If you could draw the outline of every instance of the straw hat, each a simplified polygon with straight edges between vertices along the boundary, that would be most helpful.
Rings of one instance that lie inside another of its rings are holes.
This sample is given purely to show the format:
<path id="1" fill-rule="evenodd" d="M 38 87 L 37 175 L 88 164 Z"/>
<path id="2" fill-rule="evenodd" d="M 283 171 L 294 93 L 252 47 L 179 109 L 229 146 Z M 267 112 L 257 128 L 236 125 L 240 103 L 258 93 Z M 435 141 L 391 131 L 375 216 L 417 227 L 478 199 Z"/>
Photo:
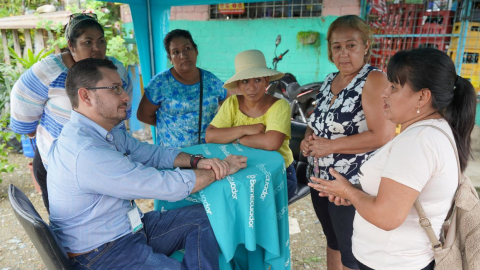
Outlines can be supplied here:
<path id="1" fill-rule="evenodd" d="M 237 81 L 247 79 L 262 77 L 269 77 L 270 81 L 281 79 L 285 74 L 274 70 L 267 67 L 265 58 L 262 52 L 257 50 L 249 50 L 238 53 L 235 59 L 235 74 L 229 79 L 225 82 L 224 86 L 227 90 L 231 90 L 237 88 Z"/>

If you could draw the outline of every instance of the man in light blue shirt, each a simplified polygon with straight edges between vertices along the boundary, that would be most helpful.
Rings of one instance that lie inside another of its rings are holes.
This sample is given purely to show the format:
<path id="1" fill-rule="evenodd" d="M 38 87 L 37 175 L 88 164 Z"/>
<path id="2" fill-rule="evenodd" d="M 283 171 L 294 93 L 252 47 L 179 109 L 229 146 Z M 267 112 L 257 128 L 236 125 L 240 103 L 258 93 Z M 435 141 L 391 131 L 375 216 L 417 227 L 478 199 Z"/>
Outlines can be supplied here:
<path id="1" fill-rule="evenodd" d="M 125 119 L 129 97 L 122 87 L 122 82 L 112 62 L 108 60 L 86 59 L 76 63 L 69 71 L 66 81 L 66 90 L 73 108 L 70 120 L 64 127 L 58 139 L 53 143 L 48 156 L 48 190 L 50 201 L 50 225 L 65 248 L 75 269 L 218 269 L 218 245 L 202 204 L 163 213 L 154 211 L 143 214 L 135 205 L 133 199 L 146 198 L 174 201 L 182 199 L 215 181 L 246 167 L 246 158 L 241 156 L 229 156 L 223 160 L 215 159 L 204 159 L 200 156 L 192 156 L 175 149 L 138 142 L 116 126 Z M 185 255 L 182 263 L 167 257 L 179 249 L 185 249 Z M 189 167 L 195 170 L 181 170 L 177 167 Z"/>

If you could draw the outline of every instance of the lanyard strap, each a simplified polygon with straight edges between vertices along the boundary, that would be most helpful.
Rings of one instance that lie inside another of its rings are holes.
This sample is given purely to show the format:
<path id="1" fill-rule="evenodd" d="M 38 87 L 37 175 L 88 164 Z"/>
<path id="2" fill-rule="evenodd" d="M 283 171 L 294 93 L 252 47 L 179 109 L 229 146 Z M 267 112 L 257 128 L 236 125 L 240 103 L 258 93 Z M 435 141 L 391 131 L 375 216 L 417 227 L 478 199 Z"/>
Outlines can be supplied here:
<path id="1" fill-rule="evenodd" d="M 198 131 L 198 144 L 202 143 L 201 142 L 201 137 L 202 123 L 202 119 L 203 101 L 203 81 L 201 69 L 199 69 L 200 75 L 200 95 L 199 112 Z"/>

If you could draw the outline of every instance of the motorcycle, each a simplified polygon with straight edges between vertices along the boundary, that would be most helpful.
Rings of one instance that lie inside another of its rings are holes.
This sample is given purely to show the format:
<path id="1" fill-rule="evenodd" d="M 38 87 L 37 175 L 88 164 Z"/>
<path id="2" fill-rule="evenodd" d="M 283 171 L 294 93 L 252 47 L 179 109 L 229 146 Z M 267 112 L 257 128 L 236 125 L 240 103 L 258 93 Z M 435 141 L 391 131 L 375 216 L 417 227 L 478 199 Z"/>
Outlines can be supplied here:
<path id="1" fill-rule="evenodd" d="M 301 86 L 297 81 L 294 75 L 286 72 L 284 77 L 275 81 L 271 81 L 269 85 L 266 89 L 266 93 L 288 101 L 291 107 L 291 116 L 292 120 L 296 120 L 305 123 L 313 111 L 316 105 L 316 97 L 323 82 L 317 82 L 311 83 Z M 283 53 L 278 56 L 276 54 L 277 47 L 281 42 L 281 34 L 276 37 L 274 56 L 272 63 L 274 70 L 277 70 L 277 65 L 289 51 L 288 49 Z"/>

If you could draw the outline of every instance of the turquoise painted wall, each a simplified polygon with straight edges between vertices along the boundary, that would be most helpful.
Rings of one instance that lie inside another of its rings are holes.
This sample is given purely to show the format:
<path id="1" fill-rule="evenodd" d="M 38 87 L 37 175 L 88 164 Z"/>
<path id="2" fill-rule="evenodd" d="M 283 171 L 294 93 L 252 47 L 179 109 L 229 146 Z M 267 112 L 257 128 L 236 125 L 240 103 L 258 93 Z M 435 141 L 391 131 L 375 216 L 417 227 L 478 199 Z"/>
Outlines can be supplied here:
<path id="1" fill-rule="evenodd" d="M 130 38 L 130 34 L 132 30 L 132 33 L 134 29 L 133 22 L 128 22 L 130 23 L 123 23 L 122 25 L 124 28 L 127 36 L 125 37 Z"/>
<path id="2" fill-rule="evenodd" d="M 233 20 L 190 21 L 184 20 L 178 20 L 170 21 L 170 30 L 177 29 L 184 29 L 189 30 L 198 46 L 199 52 L 197 63 L 199 67 L 210 71 L 224 81 L 234 74 L 234 59 L 237 53 L 250 49 L 256 49 L 264 52 L 269 68 L 274 55 L 275 41 L 278 34 L 282 34 L 282 43 L 278 46 L 277 54 L 283 53 L 286 49 L 291 49 L 285 57 L 278 65 L 277 70 L 294 74 L 301 85 L 316 81 L 323 81 L 326 75 L 336 70 L 335 66 L 327 60 L 327 46 L 326 35 L 329 26 L 338 16 L 328 16 L 319 18 L 277 19 Z M 320 35 L 320 47 L 316 49 L 309 45 L 305 46 L 297 44 L 296 34 L 300 31 L 310 31 L 308 30 L 318 31 Z"/>

